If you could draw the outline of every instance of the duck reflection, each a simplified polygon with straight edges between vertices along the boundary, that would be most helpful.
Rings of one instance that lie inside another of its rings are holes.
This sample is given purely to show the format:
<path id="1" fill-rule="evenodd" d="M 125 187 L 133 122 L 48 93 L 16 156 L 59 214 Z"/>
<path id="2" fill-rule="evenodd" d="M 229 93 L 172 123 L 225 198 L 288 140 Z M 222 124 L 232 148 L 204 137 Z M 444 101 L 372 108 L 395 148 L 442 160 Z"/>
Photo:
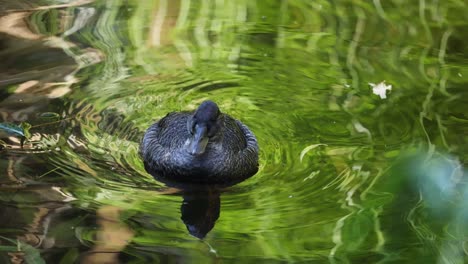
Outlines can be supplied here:
<path id="1" fill-rule="evenodd" d="M 165 184 L 168 187 L 173 188 L 177 191 L 172 191 L 167 193 L 174 193 L 179 194 L 184 198 L 181 207 L 181 219 L 186 226 L 189 233 L 193 236 L 202 239 L 214 228 L 216 222 L 220 215 L 221 207 L 221 194 L 225 188 L 234 185 L 212 185 L 190 184 L 171 181 L 166 178 L 159 177 L 158 174 L 146 167 L 147 172 L 151 174 L 155 179 Z"/>
<path id="2" fill-rule="evenodd" d="M 207 188 L 204 190 L 184 190 L 182 194 L 183 196 L 183 202 L 181 208 L 181 218 L 190 234 L 198 238 L 202 239 L 206 236 L 208 232 L 212 230 L 220 214 L 220 191 L 215 188 Z"/>
<path id="3" fill-rule="evenodd" d="M 205 185 L 189 184 L 171 181 L 165 178 L 161 178 L 154 171 L 150 170 L 146 167 L 147 172 L 151 174 L 155 179 L 165 184 L 168 188 L 173 188 L 169 191 L 165 191 L 162 193 L 181 195 L 183 199 L 180 210 L 181 214 L 181 219 L 185 225 L 189 233 L 193 236 L 202 239 L 213 229 L 220 215 L 221 207 L 221 195 L 224 189 L 233 185 Z"/>

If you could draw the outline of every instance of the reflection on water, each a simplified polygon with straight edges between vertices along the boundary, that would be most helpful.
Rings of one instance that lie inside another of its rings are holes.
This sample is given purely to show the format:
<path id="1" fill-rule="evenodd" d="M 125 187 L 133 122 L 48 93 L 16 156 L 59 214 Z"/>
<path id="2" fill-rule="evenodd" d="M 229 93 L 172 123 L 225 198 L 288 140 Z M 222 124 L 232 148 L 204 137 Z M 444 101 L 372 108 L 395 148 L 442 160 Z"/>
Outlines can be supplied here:
<path id="1" fill-rule="evenodd" d="M 428 152 L 412 151 L 402 155 L 395 163 L 389 173 L 389 177 L 376 186 L 376 190 L 389 188 L 396 190 L 394 198 L 388 211 L 396 216 L 381 222 L 392 221 L 394 226 L 407 226 L 394 231 L 399 235 L 393 238 L 394 242 L 388 240 L 385 247 L 401 248 L 422 241 L 426 247 L 435 251 L 435 256 L 431 255 L 423 257 L 428 261 L 439 263 L 465 263 L 465 246 L 466 236 L 465 232 L 467 220 L 466 213 L 468 206 L 465 199 L 467 187 L 465 179 L 466 173 L 457 159 L 451 156 L 437 152 Z M 407 239 L 412 233 L 416 234 L 417 240 Z"/>
<path id="2" fill-rule="evenodd" d="M 118 255 L 128 244 L 133 235 L 133 231 L 120 222 L 120 209 L 112 206 L 103 206 L 96 211 L 98 218 L 97 222 L 99 226 L 97 233 L 96 242 L 94 246 L 82 257 L 81 262 L 84 263 L 118 263 Z"/>
<path id="3" fill-rule="evenodd" d="M 442 241 L 439 247 L 440 254 L 438 258 L 439 263 L 449 262 L 458 263 L 466 262 L 466 250 L 465 245 L 467 237 L 468 219 L 468 202 L 467 204 L 468 187 L 466 180 L 467 173 L 456 158 L 438 153 L 434 153 L 431 155 L 426 155 L 410 161 L 408 168 L 414 173 L 415 183 L 413 183 L 420 192 L 420 199 L 430 217 L 443 225 L 435 228 L 444 228 L 446 232 L 441 232 Z M 418 234 L 423 237 L 427 235 L 422 229 Z M 420 231 L 419 227 L 413 222 L 415 230 Z"/>
<path id="4" fill-rule="evenodd" d="M 217 189 L 208 190 L 185 190 L 183 194 L 183 202 L 181 208 L 181 218 L 186 226 L 190 234 L 201 239 L 205 237 L 208 232 L 214 227 L 216 221 L 219 217 L 220 213 L 220 193 Z"/>
<path id="5" fill-rule="evenodd" d="M 90 262 L 230 262 L 433 263 L 463 263 L 467 261 L 466 235 L 467 211 L 466 159 L 467 147 L 466 86 L 468 82 L 466 14 L 468 6 L 462 1 L 321 1 L 41 1 L 0 1 L 0 124 L 30 124 L 30 136 L 24 143 L 17 135 L 0 132 L 0 202 L 4 217 L 0 229 L 0 263 L 12 263 L 29 260 L 57 263 Z M 206 98 L 216 101 L 225 112 L 242 119 L 257 136 L 261 150 L 260 171 L 255 177 L 219 192 L 182 192 L 155 181 L 145 170 L 138 153 L 139 142 L 145 129 L 168 112 L 193 109 Z"/>

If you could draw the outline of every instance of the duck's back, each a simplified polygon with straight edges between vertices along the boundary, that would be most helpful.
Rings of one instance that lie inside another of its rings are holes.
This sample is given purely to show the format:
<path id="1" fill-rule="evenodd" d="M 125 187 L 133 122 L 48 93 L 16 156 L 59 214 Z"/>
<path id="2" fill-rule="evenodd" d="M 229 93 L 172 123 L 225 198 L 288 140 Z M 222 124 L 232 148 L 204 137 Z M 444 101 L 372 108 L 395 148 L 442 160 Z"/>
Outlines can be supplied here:
<path id="1" fill-rule="evenodd" d="M 234 155 L 239 152 L 246 148 L 247 144 L 246 136 L 243 132 L 240 127 L 240 122 L 227 115 L 223 115 L 222 118 L 223 125 L 222 126 L 221 133 L 219 133 L 219 139 L 217 138 L 214 139 L 214 143 L 220 143 L 225 151 L 230 151 Z"/>
<path id="2" fill-rule="evenodd" d="M 229 116 L 223 114 L 220 118 L 221 125 L 220 130 L 216 135 L 209 139 L 205 152 L 200 155 L 192 155 L 187 150 L 187 145 L 190 137 L 192 137 L 187 127 L 188 120 L 191 116 L 191 112 L 179 112 L 175 113 L 171 113 L 150 127 L 146 133 L 141 146 L 141 153 L 145 162 L 145 166 L 158 176 L 164 178 L 170 178 L 177 181 L 184 181 L 204 183 L 220 183 L 232 181 L 239 181 L 251 176 L 256 173 L 258 164 L 257 155 L 259 154 L 250 152 L 258 151 L 255 138 L 249 132 L 248 135 L 252 136 L 255 144 L 255 148 L 247 153 L 245 151 L 249 143 L 246 137 L 246 130 L 249 131 L 243 124 Z"/>
<path id="3" fill-rule="evenodd" d="M 157 126 L 157 133 L 153 134 L 154 138 L 159 144 L 165 148 L 174 150 L 175 149 L 180 148 L 184 145 L 186 140 L 191 136 L 187 128 L 188 117 L 192 116 L 190 112 L 174 112 L 167 115 L 155 124 L 152 126 Z"/>

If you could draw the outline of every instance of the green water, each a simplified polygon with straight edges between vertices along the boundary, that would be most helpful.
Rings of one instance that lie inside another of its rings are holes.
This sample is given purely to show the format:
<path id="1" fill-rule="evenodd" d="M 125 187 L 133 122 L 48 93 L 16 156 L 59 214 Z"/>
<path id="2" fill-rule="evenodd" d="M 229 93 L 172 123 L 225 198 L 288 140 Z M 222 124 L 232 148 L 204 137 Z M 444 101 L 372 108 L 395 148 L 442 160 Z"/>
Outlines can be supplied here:
<path id="1" fill-rule="evenodd" d="M 466 169 L 468 154 L 468 5 L 466 1 L 343 0 L 239 1 L 211 0 L 189 1 L 45 1 L 5 1 L 0 2 L 0 125 L 0 178 L 0 263 L 213 263 L 468 263 L 468 190 Z M 146 172 L 138 155 L 138 144 L 146 128 L 170 111 L 192 110 L 205 99 L 215 100 L 223 111 L 243 121 L 257 136 L 261 150 L 259 172 L 253 177 L 220 193 L 202 195 L 195 203 L 214 205 L 215 209 L 201 212 L 214 225 L 203 240 L 190 235 L 181 216 L 181 208 L 188 196 L 155 180 Z M 22 141 L 20 123 L 31 125 L 28 138 Z M 375 95 L 371 86 L 392 88 Z"/>

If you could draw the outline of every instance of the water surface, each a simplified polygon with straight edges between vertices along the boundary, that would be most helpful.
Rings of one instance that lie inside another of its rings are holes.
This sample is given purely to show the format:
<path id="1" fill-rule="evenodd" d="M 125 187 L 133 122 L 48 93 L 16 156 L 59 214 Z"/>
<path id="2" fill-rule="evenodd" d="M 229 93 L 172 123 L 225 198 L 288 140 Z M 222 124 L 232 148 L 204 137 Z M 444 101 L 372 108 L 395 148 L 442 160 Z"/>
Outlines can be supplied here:
<path id="1" fill-rule="evenodd" d="M 51 1 L 22 1 L 0 1 L 0 124 L 31 124 L 28 139 L 4 129 L 0 130 L 0 211 L 0 262 L 57 263 L 92 262 L 151 263 L 463 263 L 467 262 L 468 208 L 467 165 L 468 5 L 463 1 L 299 1 Z M 138 145 L 146 128 L 171 111 L 192 110 L 205 99 L 215 100 L 223 111 L 243 121 L 258 137 L 260 148 L 260 170 L 254 177 L 220 192 L 208 192 L 201 195 L 185 194 L 156 181 L 145 170 L 138 154 Z M 211 227 L 203 240 L 191 235 L 185 223 L 192 216 Z M 186 203 L 197 205 L 187 209 Z"/>

